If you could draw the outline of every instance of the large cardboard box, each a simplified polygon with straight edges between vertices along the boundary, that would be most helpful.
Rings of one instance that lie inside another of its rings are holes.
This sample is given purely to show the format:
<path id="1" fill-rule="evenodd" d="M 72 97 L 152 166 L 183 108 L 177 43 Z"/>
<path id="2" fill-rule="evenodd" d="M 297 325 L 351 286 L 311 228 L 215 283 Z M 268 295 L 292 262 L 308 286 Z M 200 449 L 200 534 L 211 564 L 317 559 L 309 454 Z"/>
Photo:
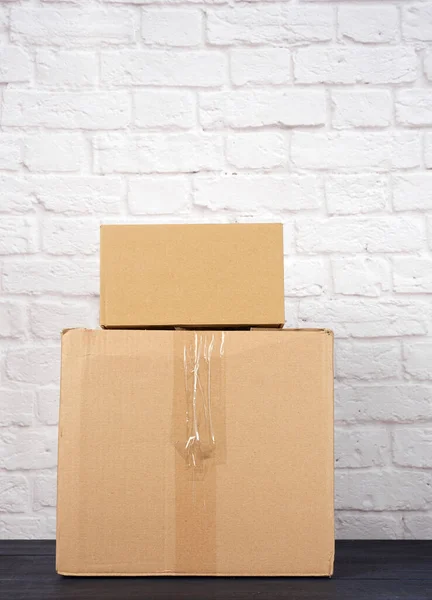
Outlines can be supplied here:
<path id="1" fill-rule="evenodd" d="M 138 225 L 105 225 L 101 226 L 100 307 L 100 325 L 106 328 L 129 328 L 170 326 L 199 327 L 281 326 L 284 322 L 283 257 L 283 233 L 281 224 Z"/>
<path id="2" fill-rule="evenodd" d="M 331 575 L 333 568 L 333 335 L 327 330 L 254 330 L 250 331 L 90 330 L 76 329 L 63 333 L 59 446 L 57 531 L 57 571 L 66 575 Z"/>

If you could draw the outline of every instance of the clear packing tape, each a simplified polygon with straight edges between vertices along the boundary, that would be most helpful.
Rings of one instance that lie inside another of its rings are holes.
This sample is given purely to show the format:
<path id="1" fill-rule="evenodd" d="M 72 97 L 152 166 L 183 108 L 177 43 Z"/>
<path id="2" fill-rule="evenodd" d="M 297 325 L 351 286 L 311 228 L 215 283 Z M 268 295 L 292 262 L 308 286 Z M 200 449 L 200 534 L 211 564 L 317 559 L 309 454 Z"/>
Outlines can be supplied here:
<path id="1" fill-rule="evenodd" d="M 217 572 L 216 507 L 218 468 L 226 459 L 225 392 L 225 331 L 175 331 L 174 340 L 174 362 L 173 442 L 175 455 L 176 557 L 176 574 L 191 573 L 204 574 Z"/>
<path id="2" fill-rule="evenodd" d="M 223 388 L 221 379 L 225 340 L 225 331 L 192 331 L 183 333 L 182 350 L 184 386 L 184 393 L 181 401 L 184 406 L 184 436 L 181 435 L 181 424 L 175 444 L 177 450 L 184 460 L 186 466 L 191 472 L 193 476 L 203 476 L 209 460 L 221 458 L 224 441 L 224 432 L 221 428 L 221 421 L 223 405 Z"/>

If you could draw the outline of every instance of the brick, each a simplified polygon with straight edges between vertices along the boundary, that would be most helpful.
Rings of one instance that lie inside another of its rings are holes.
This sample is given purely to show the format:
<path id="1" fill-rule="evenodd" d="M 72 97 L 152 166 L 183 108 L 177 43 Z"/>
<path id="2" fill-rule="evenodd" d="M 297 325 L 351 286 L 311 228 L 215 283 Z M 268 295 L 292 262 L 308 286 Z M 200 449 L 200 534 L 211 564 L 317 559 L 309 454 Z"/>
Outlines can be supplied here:
<path id="1" fill-rule="evenodd" d="M 283 222 L 283 245 L 284 255 L 292 255 L 295 251 L 295 247 L 294 242 L 295 238 L 294 231 L 294 224 L 292 220 L 288 222 Z"/>
<path id="2" fill-rule="evenodd" d="M 386 217 L 335 217 L 328 219 L 308 219 L 300 218 L 297 222 L 297 229 L 296 246 L 299 252 L 308 254 L 336 252 L 402 252 L 421 249 L 423 243 L 424 235 L 421 221 L 414 217 L 407 217 L 390 216 Z"/>
<path id="3" fill-rule="evenodd" d="M 256 217 L 252 214 L 246 214 L 236 215 L 228 218 L 230 222 L 237 223 L 256 223 Z M 282 224 L 283 228 L 288 227 L 288 231 L 293 222 L 285 223 L 281 223 L 281 219 L 279 215 L 271 215 L 267 213 L 265 215 L 264 223 L 277 223 Z M 221 217 L 215 216 L 210 216 L 209 222 L 213 222 L 214 218 L 218 221 L 222 222 Z M 285 229 L 282 234 L 285 238 Z M 202 212 L 207 212 L 206 210 Z M 233 176 L 236 177 L 236 175 Z"/>
<path id="4" fill-rule="evenodd" d="M 432 515 L 424 513 L 415 514 L 417 513 L 408 513 L 403 516 L 405 539 L 423 540 L 422 539 L 428 540 L 432 539 Z"/>
<path id="5" fill-rule="evenodd" d="M 147 5 L 152 4 L 159 5 L 163 3 L 165 5 L 188 4 L 219 4 L 226 3 L 228 0 L 103 0 L 104 2 L 111 3 L 122 4 L 143 5 Z M 56 1 L 58 0 L 51 0 Z"/>
<path id="6" fill-rule="evenodd" d="M 36 80 L 40 86 L 56 88 L 62 87 L 69 88 L 77 88 L 95 86 L 98 80 L 98 57 L 96 53 L 83 51 L 63 50 L 40 49 L 36 53 Z"/>
<path id="7" fill-rule="evenodd" d="M 432 361 L 432 341 L 428 340 L 429 341 L 411 342 L 405 342 L 403 350 L 405 372 L 414 379 L 423 380 L 432 380 L 432 371 L 431 367 Z"/>
<path id="8" fill-rule="evenodd" d="M 36 251 L 36 244 L 34 224 L 30 219 L 19 217 L 3 217 L 0 222 L 0 255 L 15 254 L 24 254 Z"/>
<path id="9" fill-rule="evenodd" d="M 220 170 L 224 164 L 223 140 L 221 136 L 217 136 L 194 133 L 179 133 L 177 134 L 162 134 L 130 135 L 126 136 L 116 135 L 97 136 L 94 141 L 95 153 L 95 170 L 100 173 L 137 173 L 194 172 L 202 170 Z"/>
<path id="10" fill-rule="evenodd" d="M 291 328 L 295 328 L 297 324 L 297 299 L 289 299 L 285 301 L 285 326 Z"/>
<path id="11" fill-rule="evenodd" d="M 397 513 L 391 514 L 358 512 L 352 513 L 338 510 L 335 515 L 335 523 L 336 539 L 346 539 L 350 540 L 355 539 L 380 539 L 401 539 L 403 535 L 402 515 Z"/>
<path id="12" fill-rule="evenodd" d="M 4 433 L 0 431 L 0 467 L 7 470 L 15 470 L 19 469 L 26 470 L 50 468 L 55 467 L 57 463 L 57 429 L 53 427 L 42 430 L 20 429 L 10 430 Z"/>
<path id="13" fill-rule="evenodd" d="M 99 221 L 86 218 L 76 219 L 55 218 L 44 219 L 41 224 L 42 232 L 42 245 L 43 249 L 47 254 L 60 255 L 72 255 L 79 254 L 88 255 L 95 254 L 99 249 Z"/>
<path id="14" fill-rule="evenodd" d="M 33 496 L 33 510 L 36 511 L 43 509 L 46 507 L 56 507 L 56 493 L 57 489 L 56 485 L 57 481 L 55 473 L 44 473 L 44 474 L 37 476 L 34 481 Z"/>
<path id="15" fill-rule="evenodd" d="M 403 383 L 393 383 L 385 385 L 356 385 L 335 385 L 335 418 L 337 422 L 355 423 L 377 421 L 375 422 L 407 423 L 432 419 L 432 386 L 407 384 Z"/>
<path id="16" fill-rule="evenodd" d="M 35 400 L 33 392 L 26 390 L 21 390 L 0 389 L 0 427 L 21 426 L 28 426 L 32 424 Z"/>
<path id="17" fill-rule="evenodd" d="M 56 535 L 56 514 L 50 514 L 52 515 L 47 514 L 41 522 L 41 533 L 38 539 L 55 539 Z"/>
<path id="18" fill-rule="evenodd" d="M 343 215 L 369 213 L 377 212 L 387 210 L 388 206 L 389 192 L 389 182 L 387 176 L 378 174 L 329 174 L 325 179 L 325 192 L 327 208 L 330 215 Z"/>
<path id="19" fill-rule="evenodd" d="M 145 44 L 160 46 L 191 47 L 200 45 L 202 38 L 202 11 L 195 9 L 143 9 L 141 16 L 141 34 Z"/>
<path id="20" fill-rule="evenodd" d="M 60 356 L 59 346 L 35 346 L 30 348 L 24 348 L 17 350 L 10 350 L 6 356 L 6 373 L 9 380 L 21 383 L 31 383 L 43 385 L 54 383 L 58 383 L 59 378 Z"/>
<path id="21" fill-rule="evenodd" d="M 333 34 L 333 12 L 330 7 L 314 7 L 288 6 L 282 5 L 252 7 L 248 6 L 234 7 L 215 11 L 207 10 L 207 38 L 210 43 L 216 45 L 224 45 L 240 43 L 245 43 L 258 45 L 268 43 L 285 42 L 283 43 L 302 42 L 327 41 L 331 39 Z"/>
<path id="22" fill-rule="evenodd" d="M 10 215 L 26 213 L 33 210 L 35 202 L 35 198 L 33 197 L 31 185 L 26 178 L 18 176 L 19 177 L 4 174 L 0 174 L 0 187 L 2 195 L 0 206 L 0 213 L 5 213 Z"/>
<path id="23" fill-rule="evenodd" d="M 256 49 L 233 49 L 230 54 L 231 81 L 236 85 L 259 84 L 264 84 L 277 85 L 290 83 L 292 79 L 291 56 L 291 50 L 286 48 L 260 48 Z"/>
<path id="24" fill-rule="evenodd" d="M 429 51 L 425 53 L 423 66 L 423 71 L 426 77 L 429 81 L 432 81 L 432 51 Z"/>
<path id="25" fill-rule="evenodd" d="M 13 135 L 1 133 L 0 136 L 0 169 L 14 171 L 19 169 L 21 164 L 21 143 L 20 139 Z"/>
<path id="26" fill-rule="evenodd" d="M 179 176 L 174 176 L 170 177 L 141 177 L 129 180 L 128 203 L 129 209 L 132 214 L 174 214 L 185 211 L 189 208 L 191 199 L 191 188 L 190 183 L 185 177 Z"/>
<path id="27" fill-rule="evenodd" d="M 390 263 L 384 258 L 355 256 L 353 257 L 346 256 L 331 259 L 334 290 L 337 294 L 377 297 L 383 292 L 389 291 L 391 287 L 391 282 Z"/>
<path id="28" fill-rule="evenodd" d="M 424 427 L 398 427 L 393 430 L 393 460 L 396 465 L 401 466 L 420 468 L 428 468 L 432 467 L 432 427 L 422 426 Z"/>
<path id="29" fill-rule="evenodd" d="M 383 466 L 389 462 L 388 456 L 390 443 L 388 431 L 385 426 L 377 427 L 362 427 L 348 428 L 337 427 L 335 430 L 335 468 L 359 468 L 379 466 Z"/>
<path id="30" fill-rule="evenodd" d="M 395 105 L 397 123 L 402 125 L 415 127 L 432 125 L 432 98 L 429 90 L 408 89 L 410 90 L 402 90 L 397 93 Z"/>
<path id="31" fill-rule="evenodd" d="M 427 228 L 429 244 L 429 248 L 432 249 L 432 219 L 430 216 L 427 220 Z"/>
<path id="32" fill-rule="evenodd" d="M 432 209 L 432 174 L 428 173 L 412 173 L 393 177 L 393 203 L 394 209 L 398 211 L 405 210 L 428 210 Z"/>
<path id="33" fill-rule="evenodd" d="M 321 258 L 305 258 L 295 257 L 293 258 L 285 258 L 284 265 L 284 269 L 285 277 L 284 282 L 285 296 L 292 297 L 315 296 L 320 295 L 328 289 L 328 278 L 329 280 L 328 267 Z"/>
<path id="34" fill-rule="evenodd" d="M 25 262 L 19 261 L 5 263 L 3 270 L 3 291 L 14 294 L 40 294 L 59 293 L 69 295 L 95 295 L 99 293 L 99 273 L 98 264 L 95 260 L 73 258 L 73 259 L 54 258 L 49 260 L 38 259 Z"/>
<path id="35" fill-rule="evenodd" d="M 22 475 L 13 475 L 5 473 L 0 473 L 0 513 L 23 513 L 28 509 L 30 492 L 29 485 L 27 478 Z"/>
<path id="36" fill-rule="evenodd" d="M 15 514 L 10 514 L 2 513 L 0 516 L 0 536 L 2 540 L 27 539 L 51 539 L 55 538 L 55 529 L 52 529 L 51 521 L 53 520 L 53 517 L 44 516 L 23 516 Z"/>
<path id="37" fill-rule="evenodd" d="M 59 399 L 60 393 L 57 388 L 43 387 L 37 391 L 36 416 L 39 422 L 48 425 L 58 425 L 59 407 Z"/>
<path id="38" fill-rule="evenodd" d="M 8 29 L 9 21 L 9 12 L 7 7 L 5 6 L 0 6 L 0 31 L 1 33 L 5 33 Z"/>
<path id="39" fill-rule="evenodd" d="M 29 312 L 30 322 L 30 328 L 33 334 L 38 338 L 59 340 L 61 331 L 66 328 L 77 327 L 91 327 L 95 325 L 92 312 L 88 303 L 61 299 L 57 301 L 36 301 L 31 303 Z"/>
<path id="40" fill-rule="evenodd" d="M 322 202 L 322 191 L 319 179 L 314 175 L 229 175 L 197 176 L 194 180 L 194 204 L 206 207 L 214 211 L 227 209 L 237 211 L 244 211 L 248 212 L 262 208 L 291 211 L 304 210 L 317 208 Z"/>
<path id="41" fill-rule="evenodd" d="M 188 91 L 182 91 L 172 90 L 164 91 L 146 90 L 141 92 L 136 92 L 134 96 L 135 123 L 138 127 L 151 128 L 169 128 L 190 129 L 196 124 L 196 104 L 195 99 L 192 93 Z"/>
<path id="42" fill-rule="evenodd" d="M 21 82 L 29 81 L 31 71 L 29 55 L 21 48 L 14 46 L 0 46 L 0 83 Z"/>
<path id="43" fill-rule="evenodd" d="M 21 337 L 25 330 L 26 321 L 25 318 L 25 307 L 15 302 L 11 303 L 3 301 L 0 301 L 0 338 L 17 338 Z"/>
<path id="44" fill-rule="evenodd" d="M 277 167 L 286 165 L 288 157 L 288 149 L 286 140 L 282 134 L 274 132 L 249 132 L 247 133 L 237 133 L 232 136 L 228 136 L 226 143 L 226 157 L 229 164 L 234 167 L 241 169 L 259 169 Z"/>
<path id="45" fill-rule="evenodd" d="M 328 298 L 324 301 L 311 299 L 301 301 L 299 307 L 299 319 L 302 326 L 313 327 L 327 326 L 334 329 L 338 337 L 372 337 L 414 335 L 427 333 L 431 310 L 430 306 L 422 300 L 404 299 L 384 299 L 380 300 L 363 298 Z"/>
<path id="46" fill-rule="evenodd" d="M 415 167 L 420 165 L 420 142 L 418 133 L 410 132 L 330 132 L 325 133 L 297 132 L 293 133 L 291 148 L 292 159 L 296 167 L 321 170 L 338 169 L 344 170 L 353 169 L 369 169 L 377 171 L 386 171 L 396 168 L 402 169 Z"/>
<path id="47" fill-rule="evenodd" d="M 385 90 L 355 91 L 336 90 L 331 93 L 332 108 L 333 112 L 332 122 L 334 129 L 344 129 L 360 127 L 386 127 L 391 124 L 392 114 L 392 98 L 389 91 Z"/>
<path id="48" fill-rule="evenodd" d="M 55 176 L 35 178 L 32 181 L 32 188 L 38 201 L 46 210 L 67 215 L 83 215 L 116 214 L 120 213 L 123 205 L 123 183 L 120 178 L 109 176 L 104 177 L 98 176 Z"/>
<path id="49" fill-rule="evenodd" d="M 245 0 L 245 1 L 248 5 L 252 4 L 256 2 L 278 2 L 281 0 Z M 286 0 L 284 1 L 288 1 L 290 0 Z M 228 0 L 224 0 L 226 1 Z"/>
<path id="50" fill-rule="evenodd" d="M 405 7 L 402 8 L 402 31 L 404 39 L 411 41 L 432 41 L 432 3 L 428 2 L 423 4 L 417 4 Z"/>
<path id="51" fill-rule="evenodd" d="M 336 489 L 335 500 L 337 509 L 351 509 L 363 511 L 402 510 L 425 510 L 430 505 L 431 495 L 432 473 L 382 470 L 372 472 L 360 470 L 346 471 L 348 472 L 337 471 L 335 485 Z"/>
<path id="52" fill-rule="evenodd" d="M 428 169 L 432 168 L 432 134 L 425 134 L 424 142 L 425 146 L 425 155 L 424 157 L 425 161 L 425 165 Z"/>
<path id="53" fill-rule="evenodd" d="M 84 5 L 74 8 L 65 7 L 60 9 L 45 7 L 37 8 L 21 7 L 13 8 L 11 12 L 11 41 L 20 43 L 46 46 L 91 46 L 97 44 L 127 44 L 135 41 L 136 18 L 134 14 L 128 10 L 114 8 L 91 8 Z"/>
<path id="54" fill-rule="evenodd" d="M 336 366 L 335 370 L 337 378 L 344 379 L 366 381 L 376 381 L 396 378 L 401 371 L 401 353 L 399 344 L 395 342 L 373 342 L 362 343 L 343 340 L 337 340 L 335 345 L 336 347 Z"/>
<path id="55" fill-rule="evenodd" d="M 425 257 L 395 257 L 393 262 L 394 291 L 402 293 L 432 293 L 432 259 Z"/>
<path id="56" fill-rule="evenodd" d="M 381 43 L 398 41 L 399 37 L 399 13 L 397 7 L 389 5 L 385 6 L 373 7 L 341 5 L 338 11 L 338 16 L 339 32 L 340 36 L 356 42 L 369 43 Z"/>
<path id="57" fill-rule="evenodd" d="M 24 158 L 23 162 L 30 172 L 70 172 L 79 171 L 83 164 L 85 159 L 86 145 L 84 138 L 78 134 L 51 133 L 47 134 L 40 134 L 26 137 L 24 145 Z"/>
<path id="58" fill-rule="evenodd" d="M 2 124 L 8 126 L 41 126 L 49 128 L 94 130 L 99 129 L 116 129 L 127 126 L 130 121 L 130 98 L 126 92 L 83 92 L 79 93 L 65 92 L 40 92 L 11 89 L 4 92 L 2 120 Z"/>
<path id="59" fill-rule="evenodd" d="M 102 83 L 106 85 L 149 85 L 174 86 L 208 87 L 221 85 L 225 82 L 227 73 L 226 58 L 221 52 L 207 50 L 178 52 L 170 50 L 124 50 L 120 52 L 101 52 L 101 75 Z"/>
<path id="60" fill-rule="evenodd" d="M 199 102 L 200 106 L 200 122 L 204 129 L 212 129 L 225 127 L 240 128 L 276 125 L 280 126 L 323 125 L 326 119 L 326 102 L 323 89 L 322 91 L 291 90 L 248 90 L 213 92 L 204 92 L 200 94 Z"/>
<path id="61" fill-rule="evenodd" d="M 333 47 L 311 46 L 297 50 L 294 56 L 294 78 L 297 83 L 309 83 L 350 84 L 360 83 L 367 84 L 397 84 L 415 81 L 417 74 L 417 58 L 413 48 L 402 47 Z"/>

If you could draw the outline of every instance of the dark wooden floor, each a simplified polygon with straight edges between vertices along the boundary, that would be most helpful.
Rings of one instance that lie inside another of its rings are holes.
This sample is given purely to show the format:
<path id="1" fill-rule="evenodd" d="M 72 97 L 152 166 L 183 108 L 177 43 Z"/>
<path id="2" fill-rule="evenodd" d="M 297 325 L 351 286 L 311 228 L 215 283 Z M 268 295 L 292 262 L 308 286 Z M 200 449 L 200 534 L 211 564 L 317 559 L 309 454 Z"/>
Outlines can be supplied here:
<path id="1" fill-rule="evenodd" d="M 333 578 L 188 578 L 69 578 L 55 574 L 55 543 L 51 541 L 0 541 L 0 600 L 60 600 L 64 599 L 85 600 L 161 599 L 186 600 L 248 600 L 253 599 L 325 600 L 432 600 L 432 541 L 337 541 L 335 573 Z"/>

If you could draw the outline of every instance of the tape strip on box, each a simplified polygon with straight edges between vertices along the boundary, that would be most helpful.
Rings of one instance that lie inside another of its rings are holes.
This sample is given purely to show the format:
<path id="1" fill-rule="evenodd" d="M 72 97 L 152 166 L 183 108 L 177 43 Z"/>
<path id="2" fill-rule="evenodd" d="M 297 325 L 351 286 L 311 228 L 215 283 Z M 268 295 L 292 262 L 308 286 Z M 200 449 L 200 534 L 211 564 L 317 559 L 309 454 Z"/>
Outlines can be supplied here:
<path id="1" fill-rule="evenodd" d="M 174 335 L 174 377 L 173 442 L 175 449 L 176 538 L 176 573 L 212 574 L 217 573 L 216 514 L 217 466 L 226 461 L 225 390 L 224 354 L 225 331 L 176 331 Z"/>

